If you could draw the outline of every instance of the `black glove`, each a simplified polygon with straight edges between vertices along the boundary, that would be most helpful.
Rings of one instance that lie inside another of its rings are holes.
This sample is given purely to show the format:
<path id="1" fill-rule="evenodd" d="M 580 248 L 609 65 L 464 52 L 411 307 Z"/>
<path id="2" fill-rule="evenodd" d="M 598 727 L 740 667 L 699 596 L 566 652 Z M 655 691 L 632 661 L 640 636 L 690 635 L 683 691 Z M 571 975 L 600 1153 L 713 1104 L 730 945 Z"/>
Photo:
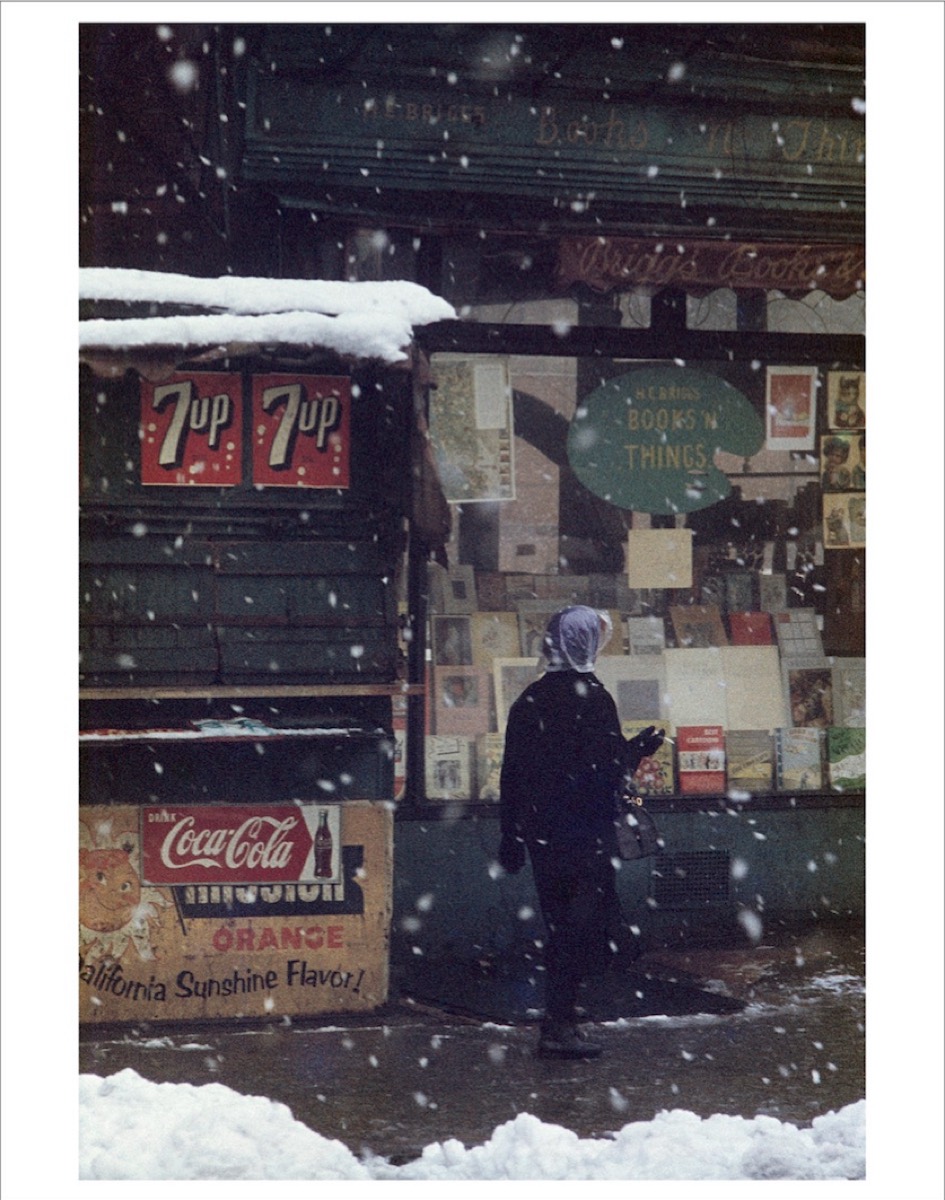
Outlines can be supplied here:
<path id="1" fill-rule="evenodd" d="M 635 770 L 641 761 L 645 758 L 655 754 L 663 743 L 665 734 L 664 728 L 657 732 L 655 726 L 649 726 L 629 740 L 629 753 L 631 770 Z"/>
<path id="2" fill-rule="evenodd" d="M 500 843 L 498 860 L 502 868 L 509 874 L 517 874 L 525 864 L 525 848 L 523 842 L 514 835 L 503 834 Z"/>

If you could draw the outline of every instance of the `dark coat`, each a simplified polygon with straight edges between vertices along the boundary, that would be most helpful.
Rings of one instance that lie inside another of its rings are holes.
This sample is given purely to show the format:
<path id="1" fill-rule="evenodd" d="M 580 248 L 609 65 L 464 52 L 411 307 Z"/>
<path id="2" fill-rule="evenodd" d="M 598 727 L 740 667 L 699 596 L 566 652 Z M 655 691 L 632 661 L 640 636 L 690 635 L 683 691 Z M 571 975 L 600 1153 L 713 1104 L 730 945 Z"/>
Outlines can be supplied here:
<path id="1" fill-rule="evenodd" d="M 635 770 L 641 756 L 622 735 L 615 701 L 595 675 L 572 670 L 550 671 L 531 684 L 509 709 L 500 786 L 500 812 L 503 839 L 514 837 L 524 840 L 534 860 L 536 849 L 567 857 L 601 853 L 615 856 L 614 801 L 625 776 Z"/>

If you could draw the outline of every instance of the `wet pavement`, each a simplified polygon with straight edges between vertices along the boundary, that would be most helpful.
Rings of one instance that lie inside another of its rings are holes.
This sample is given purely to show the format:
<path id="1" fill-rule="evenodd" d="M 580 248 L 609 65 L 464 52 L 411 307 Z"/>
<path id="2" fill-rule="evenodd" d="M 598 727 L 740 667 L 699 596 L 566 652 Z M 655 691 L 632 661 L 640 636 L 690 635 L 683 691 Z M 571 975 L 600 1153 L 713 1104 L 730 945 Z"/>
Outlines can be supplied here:
<path id="1" fill-rule="evenodd" d="M 751 1117 L 767 1115 L 799 1125 L 865 1097 L 865 952 L 861 928 L 819 927 L 758 945 L 651 950 L 627 972 L 609 975 L 606 989 L 592 989 L 586 1001 L 594 1038 L 605 1046 L 602 1058 L 588 1063 L 536 1058 L 537 1014 L 519 980 L 493 972 L 491 989 L 480 973 L 471 983 L 469 1008 L 508 1006 L 508 1020 L 469 1016 L 452 997 L 448 1009 L 407 993 L 430 991 L 401 978 L 390 1003 L 377 1013 L 248 1025 L 200 1023 L 82 1030 L 79 1049 L 79 1071 L 106 1076 L 128 1067 L 154 1082 L 221 1083 L 246 1095 L 264 1095 L 287 1105 L 299 1121 L 359 1154 L 369 1151 L 401 1164 L 415 1157 L 430 1143 L 456 1138 L 468 1147 L 486 1142 L 497 1127 L 524 1111 L 588 1137 L 607 1135 L 632 1121 L 649 1121 L 661 1110 L 683 1109 L 705 1118 L 715 1113 Z"/>

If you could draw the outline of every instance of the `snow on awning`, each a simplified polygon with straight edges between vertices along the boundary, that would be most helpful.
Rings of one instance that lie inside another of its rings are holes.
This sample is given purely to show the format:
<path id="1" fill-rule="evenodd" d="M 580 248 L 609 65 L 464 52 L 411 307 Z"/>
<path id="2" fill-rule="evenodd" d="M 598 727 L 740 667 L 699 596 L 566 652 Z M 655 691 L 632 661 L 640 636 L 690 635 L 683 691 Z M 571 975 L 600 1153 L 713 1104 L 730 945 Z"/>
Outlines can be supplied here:
<path id="1" fill-rule="evenodd" d="M 329 350 L 346 357 L 379 360 L 389 363 L 405 363 L 416 326 L 458 317 L 452 306 L 423 287 L 409 281 L 349 282 L 226 277 L 211 279 L 125 269 L 86 268 L 79 271 L 79 301 L 105 301 L 139 305 L 143 303 L 210 310 L 173 315 L 81 320 L 78 337 L 82 359 L 93 362 L 121 351 L 133 354 L 165 348 L 199 354 L 222 352 L 246 353 L 264 345 Z"/>

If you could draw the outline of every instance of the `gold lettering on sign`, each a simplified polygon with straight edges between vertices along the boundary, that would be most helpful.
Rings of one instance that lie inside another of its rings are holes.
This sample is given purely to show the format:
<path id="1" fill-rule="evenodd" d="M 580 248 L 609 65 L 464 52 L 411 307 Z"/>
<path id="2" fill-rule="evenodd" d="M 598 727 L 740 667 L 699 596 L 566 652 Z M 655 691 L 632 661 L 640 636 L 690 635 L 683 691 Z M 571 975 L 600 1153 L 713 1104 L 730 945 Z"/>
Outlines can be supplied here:
<path id="1" fill-rule="evenodd" d="M 600 290 L 630 284 L 704 284 L 715 287 L 776 287 L 786 290 L 807 290 L 814 286 L 847 295 L 863 285 L 866 271 L 862 246 L 851 247 L 749 243 L 735 244 L 698 242 L 658 245 L 633 239 L 593 237 L 578 237 L 563 241 L 560 274 L 564 284 L 578 279 Z M 638 397 L 642 401 L 659 401 L 660 397 Z"/>
<path id="2" fill-rule="evenodd" d="M 487 113 L 485 105 L 466 103 L 442 103 L 411 100 L 403 101 L 391 93 L 383 98 L 369 97 L 363 101 L 361 112 L 364 119 L 401 121 L 416 124 L 421 123 L 430 125 L 447 124 L 461 124 L 483 126 L 487 124 Z"/>
<path id="3" fill-rule="evenodd" d="M 674 470 L 703 471 L 710 465 L 711 453 L 707 451 L 703 443 L 694 443 L 668 444 L 624 443 L 628 454 L 628 465 L 630 470 Z"/>
<path id="4" fill-rule="evenodd" d="M 570 120 L 558 119 L 555 107 L 544 106 L 540 111 L 535 143 L 540 146 L 553 146 L 568 143 L 638 151 L 646 148 L 649 136 L 646 122 L 641 118 L 622 118 L 611 108 L 605 121 L 596 121 L 586 115 Z"/>
<path id="5" fill-rule="evenodd" d="M 819 164 L 826 163 L 845 165 L 862 164 L 865 160 L 865 139 L 862 135 L 850 140 L 846 135 L 832 132 L 825 122 L 799 118 L 786 122 L 783 128 L 784 138 L 781 156 L 787 161 L 793 162 L 802 161 Z"/>

